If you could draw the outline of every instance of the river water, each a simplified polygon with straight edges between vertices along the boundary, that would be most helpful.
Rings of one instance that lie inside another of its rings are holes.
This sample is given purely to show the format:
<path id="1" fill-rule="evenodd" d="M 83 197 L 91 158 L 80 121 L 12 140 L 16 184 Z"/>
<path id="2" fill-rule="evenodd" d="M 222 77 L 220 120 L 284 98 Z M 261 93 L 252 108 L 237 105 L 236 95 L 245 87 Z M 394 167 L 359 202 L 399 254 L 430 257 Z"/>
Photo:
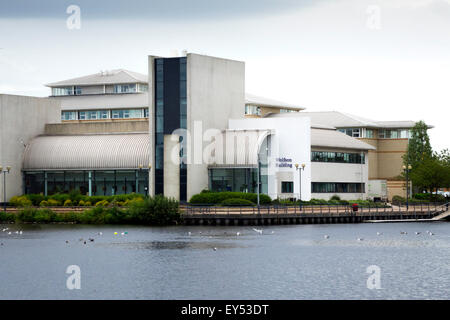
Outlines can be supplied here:
<path id="1" fill-rule="evenodd" d="M 450 224 L 445 222 L 430 223 L 406 223 L 298 225 L 262 227 L 262 235 L 249 227 L 224 227 L 186 226 L 164 227 L 55 225 L 0 225 L 0 299 L 450 299 Z M 69 265 L 79 266 L 81 289 L 68 290 L 66 283 L 71 274 L 65 273 Z M 369 289 L 367 283 L 369 276 L 381 288 Z M 367 272 L 367 267 L 375 265 L 379 273 L 371 274 Z M 15 234 L 20 229 L 23 234 Z M 434 235 L 425 232 L 430 230 Z"/>

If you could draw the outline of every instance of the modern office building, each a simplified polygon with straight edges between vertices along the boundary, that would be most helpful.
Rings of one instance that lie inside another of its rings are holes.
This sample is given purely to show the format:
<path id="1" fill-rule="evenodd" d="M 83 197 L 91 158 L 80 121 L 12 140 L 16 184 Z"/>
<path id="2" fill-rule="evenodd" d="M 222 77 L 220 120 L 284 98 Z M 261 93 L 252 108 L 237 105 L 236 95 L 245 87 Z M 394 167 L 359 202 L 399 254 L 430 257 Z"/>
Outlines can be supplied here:
<path id="1" fill-rule="evenodd" d="M 401 173 L 399 160 L 406 149 L 408 131 L 414 122 L 375 122 L 337 112 L 305 112 L 303 107 L 245 93 L 245 62 L 193 54 L 175 58 L 148 56 L 148 76 L 121 69 L 114 70 L 48 84 L 52 95 L 48 98 L 33 98 L 2 95 L 1 124 L 0 165 L 13 167 L 14 183 L 8 183 L 8 197 L 23 193 L 39 193 L 48 194 L 76 189 L 91 195 L 105 195 L 129 193 L 162 194 L 184 201 L 204 189 L 256 192 L 258 184 L 261 192 L 275 198 L 328 199 L 336 194 L 345 199 L 368 198 L 371 179 L 389 179 Z M 18 114 L 31 114 L 30 109 L 38 115 L 33 127 L 16 119 L 25 119 Z M 13 148 L 10 144 L 19 138 L 24 142 Z M 11 120 L 3 114 L 18 118 Z M 16 125 L 7 125 L 8 121 Z"/>
<path id="2" fill-rule="evenodd" d="M 94 74 L 48 84 L 46 85 L 51 88 L 51 99 L 61 102 L 61 121 L 81 122 L 88 121 L 117 121 L 133 119 L 143 119 L 148 118 L 148 80 L 146 75 L 122 69 L 108 71 L 104 71 Z"/>
<path id="3" fill-rule="evenodd" d="M 336 111 L 329 111 L 327 112 L 301 112 L 290 114 L 282 114 L 272 115 L 275 117 L 308 117 L 314 123 L 330 126 L 335 128 L 339 131 L 368 144 L 374 147 L 368 154 L 369 170 L 368 175 L 370 180 L 384 183 L 386 188 L 387 196 L 390 200 L 395 195 L 405 196 L 406 190 L 404 180 L 398 178 L 402 174 L 403 156 L 407 151 L 411 128 L 415 125 L 415 121 L 376 121 L 345 113 Z"/>

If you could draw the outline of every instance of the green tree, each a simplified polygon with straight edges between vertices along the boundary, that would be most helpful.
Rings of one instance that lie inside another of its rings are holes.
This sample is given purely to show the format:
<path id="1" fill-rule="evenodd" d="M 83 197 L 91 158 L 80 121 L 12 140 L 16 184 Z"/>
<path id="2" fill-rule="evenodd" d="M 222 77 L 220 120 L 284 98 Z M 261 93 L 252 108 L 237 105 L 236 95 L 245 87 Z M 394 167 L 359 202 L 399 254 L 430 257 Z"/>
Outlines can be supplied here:
<path id="1" fill-rule="evenodd" d="M 431 146 L 430 141 L 427 130 L 428 130 L 428 127 L 424 121 L 418 121 L 415 125 L 411 130 L 411 135 L 409 140 L 407 153 L 403 157 L 403 161 L 405 166 L 411 165 L 414 170 L 420 163 L 429 158 L 433 157 L 433 152 Z"/>
<path id="2" fill-rule="evenodd" d="M 426 190 L 432 192 L 437 191 L 438 188 L 449 187 L 450 181 L 450 164 L 448 154 L 442 153 L 434 153 L 431 157 L 427 157 L 421 162 L 416 165 L 410 173 L 410 177 L 413 184 L 415 186 L 422 190 Z"/>

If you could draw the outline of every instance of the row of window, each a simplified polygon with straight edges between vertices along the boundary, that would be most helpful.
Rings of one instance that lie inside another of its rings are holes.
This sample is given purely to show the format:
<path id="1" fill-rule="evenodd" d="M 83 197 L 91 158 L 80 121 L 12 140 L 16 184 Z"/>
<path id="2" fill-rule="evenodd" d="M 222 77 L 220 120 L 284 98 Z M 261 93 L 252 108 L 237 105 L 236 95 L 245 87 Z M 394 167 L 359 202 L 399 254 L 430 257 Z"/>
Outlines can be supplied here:
<path id="1" fill-rule="evenodd" d="M 406 129 L 378 129 L 378 138 L 383 139 L 395 139 L 400 138 L 405 139 L 410 136 L 410 130 Z M 337 130 L 348 135 L 349 136 L 357 138 L 375 138 L 375 132 L 373 129 L 359 128 L 341 128 Z"/>
<path id="2" fill-rule="evenodd" d="M 333 152 L 311 151 L 311 162 L 325 162 L 344 163 L 348 163 L 365 164 L 365 157 L 364 153 L 351 153 Z"/>
<path id="3" fill-rule="evenodd" d="M 261 108 L 257 106 L 251 105 L 245 105 L 245 115 L 261 115 Z"/>
<path id="4" fill-rule="evenodd" d="M 118 119 L 141 118 L 148 118 L 148 108 L 140 108 L 138 109 L 122 109 L 100 110 L 76 111 L 62 111 L 61 116 L 61 120 L 88 120 L 111 119 Z"/>
<path id="5" fill-rule="evenodd" d="M 312 193 L 364 193 L 365 187 L 365 183 L 330 183 L 312 182 Z M 281 193 L 293 193 L 293 181 L 282 181 L 281 186 Z"/>
<path id="6" fill-rule="evenodd" d="M 379 129 L 378 136 L 379 138 L 384 139 L 399 139 L 397 138 L 405 139 L 410 137 L 410 130 L 404 129 Z"/>
<path id="7" fill-rule="evenodd" d="M 261 107 L 254 105 L 245 105 L 245 115 L 256 115 L 260 116 L 261 114 Z M 279 109 L 280 114 L 281 113 L 285 113 L 296 112 L 296 110 L 284 109 Z"/>
<path id="8" fill-rule="evenodd" d="M 87 87 L 79 86 L 70 86 L 66 87 L 60 87 L 52 88 L 52 96 L 68 96 L 72 95 L 95 94 L 102 94 L 106 93 L 104 90 L 100 92 L 93 92 L 92 87 L 86 86 Z M 113 93 L 117 93 L 118 94 L 123 93 L 127 93 L 148 92 L 148 85 L 139 83 L 132 83 L 130 84 L 118 84 L 114 85 L 113 89 Z M 90 89 L 83 93 L 84 88 L 88 88 Z"/>
<path id="9" fill-rule="evenodd" d="M 365 184 L 363 183 L 332 183 L 326 182 L 328 183 L 318 182 L 312 182 L 312 193 L 364 193 L 365 191 Z"/>

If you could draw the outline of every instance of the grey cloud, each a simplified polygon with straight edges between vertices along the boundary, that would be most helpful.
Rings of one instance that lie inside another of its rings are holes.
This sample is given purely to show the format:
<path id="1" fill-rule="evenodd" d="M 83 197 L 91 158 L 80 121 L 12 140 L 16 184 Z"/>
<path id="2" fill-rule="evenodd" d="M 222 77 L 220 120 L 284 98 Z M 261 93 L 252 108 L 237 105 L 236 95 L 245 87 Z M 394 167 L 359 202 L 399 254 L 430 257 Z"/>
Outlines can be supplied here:
<path id="1" fill-rule="evenodd" d="M 168 20 L 215 19 L 239 17 L 253 15 L 274 14 L 309 6 L 324 0 L 208 0 L 134 0 L 130 1 L 118 0 L 46 0 L 39 1 L 34 0 L 0 0 L 0 18 L 63 18 L 67 16 L 66 9 L 69 5 L 77 5 L 81 8 L 82 18 L 87 19 L 141 19 Z"/>

